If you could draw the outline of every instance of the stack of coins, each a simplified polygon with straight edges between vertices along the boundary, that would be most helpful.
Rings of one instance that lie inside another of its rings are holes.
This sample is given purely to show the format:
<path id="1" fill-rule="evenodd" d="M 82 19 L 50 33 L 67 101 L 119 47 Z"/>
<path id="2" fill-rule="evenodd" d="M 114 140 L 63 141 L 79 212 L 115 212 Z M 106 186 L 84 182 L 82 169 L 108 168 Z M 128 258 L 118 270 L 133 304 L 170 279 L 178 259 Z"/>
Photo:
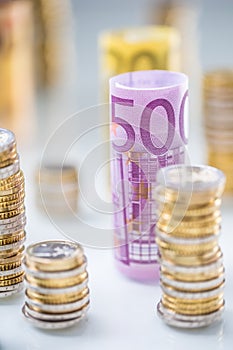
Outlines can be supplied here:
<path id="1" fill-rule="evenodd" d="M 224 171 L 226 178 L 226 191 L 231 192 L 233 191 L 233 70 L 225 71 L 214 71 L 205 75 L 204 80 L 204 103 L 205 125 L 205 130 L 208 147 L 208 161 L 210 165 L 215 166 Z"/>
<path id="2" fill-rule="evenodd" d="M 24 177 L 23 173 L 20 169 L 19 156 L 16 149 L 16 142 L 14 134 L 10 131 L 5 129 L 0 129 L 0 297 L 5 297 L 20 292 L 23 288 L 23 284 L 24 274 L 22 266 L 22 260 L 24 249 L 24 242 L 26 237 L 25 228 L 26 221 L 24 203 L 25 192 L 24 191 Z"/>
<path id="3" fill-rule="evenodd" d="M 23 310 L 26 319 L 38 327 L 48 329 L 55 329 L 69 327 L 80 321 L 85 315 L 89 306 L 88 274 L 86 270 L 87 260 L 80 245 L 72 242 L 64 241 L 44 241 L 32 245 L 27 248 L 25 257 L 26 283 L 26 301 Z"/>
<path id="4" fill-rule="evenodd" d="M 71 165 L 64 165 L 62 166 L 51 164 L 48 165 L 45 165 L 40 168 L 37 178 L 38 184 L 39 182 L 37 197 L 37 201 L 40 208 L 44 208 L 48 213 L 61 215 L 65 215 L 77 211 L 78 181 L 77 172 L 75 167 Z"/>
<path id="5" fill-rule="evenodd" d="M 156 232 L 161 264 L 160 271 L 160 281 L 163 294 L 157 308 L 159 316 L 169 325 L 186 328 L 194 328 L 206 326 L 220 319 L 224 308 L 223 288 L 225 283 L 221 249 L 218 244 L 218 240 L 221 226 L 221 215 L 220 210 L 221 196 L 224 189 L 225 177 L 221 171 L 208 166 L 172 166 L 164 169 L 158 175 L 158 187 L 155 194 L 160 204 L 159 209 L 160 215 Z"/>

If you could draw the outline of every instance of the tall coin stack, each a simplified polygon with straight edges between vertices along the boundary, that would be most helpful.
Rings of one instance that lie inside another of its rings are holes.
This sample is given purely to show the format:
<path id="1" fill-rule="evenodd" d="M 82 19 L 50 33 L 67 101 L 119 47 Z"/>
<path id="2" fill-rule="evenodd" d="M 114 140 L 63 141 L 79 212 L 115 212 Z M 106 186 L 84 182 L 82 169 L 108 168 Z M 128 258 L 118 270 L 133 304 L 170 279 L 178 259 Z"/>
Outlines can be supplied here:
<path id="1" fill-rule="evenodd" d="M 215 166 L 224 171 L 226 178 L 226 191 L 231 192 L 233 191 L 233 70 L 226 70 L 224 71 L 214 71 L 205 75 L 204 80 L 204 103 L 205 125 L 205 130 L 208 147 L 208 161 L 210 165 Z"/>
<path id="2" fill-rule="evenodd" d="M 160 270 L 160 281 L 163 294 L 157 307 L 158 315 L 169 325 L 186 328 L 194 328 L 206 326 L 220 319 L 224 308 L 223 292 L 225 281 L 224 277 L 223 256 L 218 242 L 221 226 L 221 216 L 220 209 L 222 193 L 224 189 L 225 177 L 220 170 L 207 166 L 171 166 L 160 171 L 157 178 L 159 184 L 156 191 L 156 196 L 160 204 L 159 210 L 160 214 L 156 232 L 157 236 L 156 241 L 159 248 L 161 265 Z"/>
<path id="3" fill-rule="evenodd" d="M 71 165 L 64 165 L 62 166 L 54 164 L 49 164 L 41 167 L 37 177 L 37 180 L 39 184 L 38 188 L 37 199 L 38 205 L 43 208 L 49 213 L 53 214 L 64 215 L 77 211 L 78 182 L 78 177 L 77 172 L 75 167 Z"/>
<path id="4" fill-rule="evenodd" d="M 25 263 L 26 277 L 25 275 L 26 285 L 26 301 L 23 310 L 26 319 L 39 328 L 52 329 L 65 328 L 73 325 L 80 321 L 85 315 L 88 309 L 89 305 L 88 273 L 86 272 L 87 260 L 80 245 L 73 242 L 57 240 L 59 241 L 46 241 L 37 243 L 30 246 L 26 249 Z"/>
<path id="5" fill-rule="evenodd" d="M 25 193 L 24 190 L 24 177 L 23 173 L 20 169 L 19 155 L 17 153 L 15 136 L 11 131 L 4 129 L 0 129 L 0 297 L 6 297 L 19 292 L 23 289 L 24 272 L 22 266 L 22 260 L 24 249 L 24 244 L 26 236 L 25 229 L 26 222 L 24 202 Z"/>

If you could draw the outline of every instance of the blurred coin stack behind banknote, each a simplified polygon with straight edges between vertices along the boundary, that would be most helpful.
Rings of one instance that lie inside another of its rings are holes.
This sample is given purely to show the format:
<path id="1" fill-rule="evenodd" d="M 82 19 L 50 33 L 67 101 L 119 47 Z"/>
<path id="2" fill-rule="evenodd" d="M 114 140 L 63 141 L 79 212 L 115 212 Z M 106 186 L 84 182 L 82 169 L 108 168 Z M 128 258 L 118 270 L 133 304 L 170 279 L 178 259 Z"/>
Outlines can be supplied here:
<path id="1" fill-rule="evenodd" d="M 37 199 L 39 207 L 45 209 L 48 214 L 65 215 L 74 212 L 76 212 L 77 208 L 78 184 L 78 177 L 77 172 L 75 167 L 70 165 L 66 165 L 62 166 L 50 164 L 41 167 L 37 176 L 38 188 Z"/>
<path id="2" fill-rule="evenodd" d="M 218 244 L 221 227 L 221 215 L 220 211 L 221 197 L 225 183 L 225 176 L 220 170 L 207 166 L 177 166 L 173 166 L 161 170 L 157 175 L 158 185 L 155 193 L 160 205 L 159 209 L 160 215 L 156 231 L 161 263 L 160 281 L 162 290 L 162 298 L 158 305 L 158 315 L 169 325 L 186 328 L 194 328 L 206 326 L 220 319 L 222 315 L 224 307 L 223 291 L 225 282 L 222 252 Z"/>
<path id="3" fill-rule="evenodd" d="M 87 260 L 80 245 L 72 242 L 64 241 L 43 241 L 30 246 L 26 249 L 25 263 L 26 277 L 25 275 L 26 285 L 26 302 L 23 308 L 23 312 L 27 320 L 36 326 L 42 328 L 52 329 L 63 328 L 74 325 L 84 317 L 88 309 L 89 305 L 88 273 L 86 272 Z"/>
<path id="4" fill-rule="evenodd" d="M 220 168 L 226 174 L 226 191 L 233 192 L 233 70 L 226 71 L 214 71 L 205 75 L 204 80 L 204 103 L 205 125 L 205 130 L 208 147 L 208 161 L 210 165 Z"/>
<path id="5" fill-rule="evenodd" d="M 25 230 L 26 219 L 25 214 L 24 199 L 25 195 L 24 188 L 24 176 L 20 168 L 19 156 L 16 149 L 16 142 L 14 134 L 10 131 L 5 129 L 0 129 L 0 297 L 9 296 L 23 290 L 23 285 L 24 273 L 22 267 L 22 259 L 24 248 L 24 243 L 26 236 Z"/>

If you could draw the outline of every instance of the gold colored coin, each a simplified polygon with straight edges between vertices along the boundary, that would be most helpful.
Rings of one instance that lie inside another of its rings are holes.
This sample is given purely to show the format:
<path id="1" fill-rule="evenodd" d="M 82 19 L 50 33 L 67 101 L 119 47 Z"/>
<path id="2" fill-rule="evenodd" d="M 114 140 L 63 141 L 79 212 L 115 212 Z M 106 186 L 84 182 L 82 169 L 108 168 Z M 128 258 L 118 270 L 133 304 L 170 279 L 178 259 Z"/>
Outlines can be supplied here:
<path id="1" fill-rule="evenodd" d="M 21 201 L 19 200 L 24 199 L 25 195 L 25 194 L 24 190 L 20 190 L 19 192 L 9 195 L 0 196 L 0 205 L 5 204 L 3 203 L 8 203 L 8 202 L 10 203 L 16 201 Z"/>
<path id="2" fill-rule="evenodd" d="M 159 250 L 161 254 L 165 253 L 165 254 L 170 251 L 172 252 L 173 251 L 177 254 L 181 256 L 195 256 L 195 255 L 199 257 L 208 252 L 212 252 L 212 250 L 217 246 L 218 248 L 218 240 L 212 241 L 212 242 L 188 245 L 176 244 L 165 242 L 161 240 L 161 239 L 157 237 L 156 240 L 157 245 L 159 246 Z"/>
<path id="3" fill-rule="evenodd" d="M 20 267 L 22 264 L 21 258 L 20 260 L 10 263 L 5 264 L 1 264 L 0 267 L 0 271 L 9 271 L 16 268 Z"/>
<path id="4" fill-rule="evenodd" d="M 80 292 L 61 294 L 41 294 L 34 291 L 27 287 L 26 294 L 30 299 L 41 303 L 48 304 L 59 304 L 75 302 L 76 301 L 81 300 L 89 294 L 89 289 L 87 288 Z"/>
<path id="5" fill-rule="evenodd" d="M 84 282 L 88 277 L 88 273 L 84 271 L 84 273 L 74 276 L 66 278 L 54 279 L 42 279 L 35 277 L 31 276 L 30 273 L 27 273 L 26 278 L 27 281 L 32 285 L 41 287 L 46 288 L 64 288 L 80 284 Z"/>
<path id="6" fill-rule="evenodd" d="M 5 281 L 11 279 L 16 278 L 21 276 L 23 271 L 21 270 L 20 272 L 12 274 L 11 275 L 9 271 L 9 275 L 5 275 L 3 276 L 0 275 L 0 281 Z"/>
<path id="7" fill-rule="evenodd" d="M 175 252 L 168 250 L 164 251 L 160 251 L 161 256 L 163 260 L 167 261 L 175 265 L 178 265 L 186 267 L 194 267 L 201 266 L 213 263 L 215 262 L 221 257 L 222 253 L 219 247 L 214 247 L 213 251 L 207 252 L 205 254 L 197 256 L 196 255 L 192 256 L 182 256 L 178 254 Z"/>
<path id="8" fill-rule="evenodd" d="M 11 182 L 3 183 L 2 186 L 0 182 L 0 191 L 4 191 L 9 190 L 16 187 L 16 186 L 21 185 L 24 183 L 24 176 L 22 171 L 21 170 L 17 173 L 15 174 L 10 177 L 11 178 Z M 17 174 L 17 178 L 16 175 L 16 174 Z M 1 180 L 4 181 L 6 180 Z"/>
<path id="9" fill-rule="evenodd" d="M 0 235 L 0 246 L 9 245 L 7 244 L 12 244 L 21 240 L 25 238 L 26 236 L 26 234 L 24 230 L 20 231 L 15 233 L 16 234 Z"/>
<path id="10" fill-rule="evenodd" d="M 218 301 L 207 304 L 208 305 L 202 304 L 195 304 L 195 306 L 194 307 L 186 305 L 185 304 L 183 308 L 182 305 L 175 305 L 166 301 L 162 301 L 163 306 L 177 313 L 177 314 L 192 315 L 202 315 L 211 313 L 217 311 L 222 308 L 224 304 L 224 300 L 223 299 Z"/>
<path id="11" fill-rule="evenodd" d="M 1 258 L 0 256 L 0 266 L 5 266 L 17 263 L 20 261 L 20 264 L 22 260 L 24 255 L 24 251 L 25 249 L 23 245 L 21 248 L 12 254 L 12 256 L 5 258 L 7 257 Z"/>
<path id="12" fill-rule="evenodd" d="M 220 267 L 220 268 L 205 272 L 199 273 L 187 273 L 173 272 L 165 267 L 166 266 L 161 266 L 161 272 L 165 277 L 174 281 L 183 282 L 199 282 L 208 281 L 216 278 L 223 274 L 225 270 L 223 266 Z"/>
<path id="13" fill-rule="evenodd" d="M 0 188 L 3 187 L 5 187 L 7 185 L 16 183 L 22 180 L 23 176 L 22 170 L 21 172 L 20 170 L 14 174 L 10 176 L 5 179 L 0 179 Z"/>
<path id="14" fill-rule="evenodd" d="M 0 197 L 10 195 L 21 192 L 22 190 L 23 192 L 25 187 L 24 185 L 24 181 L 22 181 L 22 182 L 18 184 L 14 187 L 8 189 L 2 190 L 0 188 Z"/>
<path id="15" fill-rule="evenodd" d="M 1 161 L 0 162 L 0 168 L 4 168 L 11 165 L 17 160 L 18 160 L 18 154 L 16 153 L 13 155 L 11 155 L 13 156 L 8 158 L 8 159 Z"/>
<path id="16" fill-rule="evenodd" d="M 6 212 L 0 212 L 0 220 L 5 219 L 7 219 L 13 217 L 22 213 L 24 213 L 22 212 L 26 209 L 25 208 L 23 203 L 21 206 L 16 209 Z"/>
<path id="17" fill-rule="evenodd" d="M 221 229 L 221 225 L 217 224 L 213 226 L 201 227 L 195 227 L 197 226 L 191 227 L 183 227 L 179 225 L 174 229 L 172 231 L 172 228 L 167 225 L 163 225 L 159 220 L 157 224 L 158 229 L 162 232 L 169 234 L 172 236 L 181 236 L 185 235 L 185 236 L 189 237 L 193 235 L 197 236 L 210 235 L 215 235 L 219 233 Z"/>
<path id="18" fill-rule="evenodd" d="M 24 272 L 22 272 L 21 275 L 20 275 L 17 277 L 10 279 L 2 281 L 0 281 L 0 287 L 4 287 L 9 286 L 20 283 L 21 282 L 24 280 Z"/>

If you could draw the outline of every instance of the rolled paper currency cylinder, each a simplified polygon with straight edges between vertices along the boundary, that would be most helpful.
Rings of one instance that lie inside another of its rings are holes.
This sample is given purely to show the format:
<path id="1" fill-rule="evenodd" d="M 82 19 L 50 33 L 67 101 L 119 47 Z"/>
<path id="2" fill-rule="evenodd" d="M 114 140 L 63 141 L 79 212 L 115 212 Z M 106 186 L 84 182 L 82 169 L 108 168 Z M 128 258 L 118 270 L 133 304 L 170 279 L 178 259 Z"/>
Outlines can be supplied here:
<path id="1" fill-rule="evenodd" d="M 141 280 L 148 280 L 155 279 L 158 273 L 157 254 L 157 247 L 155 242 L 156 208 L 157 204 L 152 195 L 156 180 L 156 172 L 162 167 L 173 164 L 184 163 L 185 159 L 185 145 L 187 141 L 187 124 L 188 80 L 185 74 L 166 71 L 158 71 L 141 71 L 122 74 L 114 77 L 110 81 L 111 117 L 112 121 L 111 128 L 112 152 L 111 164 L 112 170 L 112 195 L 114 207 L 114 218 L 115 228 L 114 232 L 115 246 L 115 256 L 119 269 L 129 277 Z"/>
<path id="2" fill-rule="evenodd" d="M 225 191 L 233 193 L 233 70 L 228 70 L 218 70 L 207 73 L 204 77 L 203 86 L 204 110 L 204 114 L 205 132 L 208 150 L 208 163 L 221 169 L 225 173 L 227 181 Z"/>

